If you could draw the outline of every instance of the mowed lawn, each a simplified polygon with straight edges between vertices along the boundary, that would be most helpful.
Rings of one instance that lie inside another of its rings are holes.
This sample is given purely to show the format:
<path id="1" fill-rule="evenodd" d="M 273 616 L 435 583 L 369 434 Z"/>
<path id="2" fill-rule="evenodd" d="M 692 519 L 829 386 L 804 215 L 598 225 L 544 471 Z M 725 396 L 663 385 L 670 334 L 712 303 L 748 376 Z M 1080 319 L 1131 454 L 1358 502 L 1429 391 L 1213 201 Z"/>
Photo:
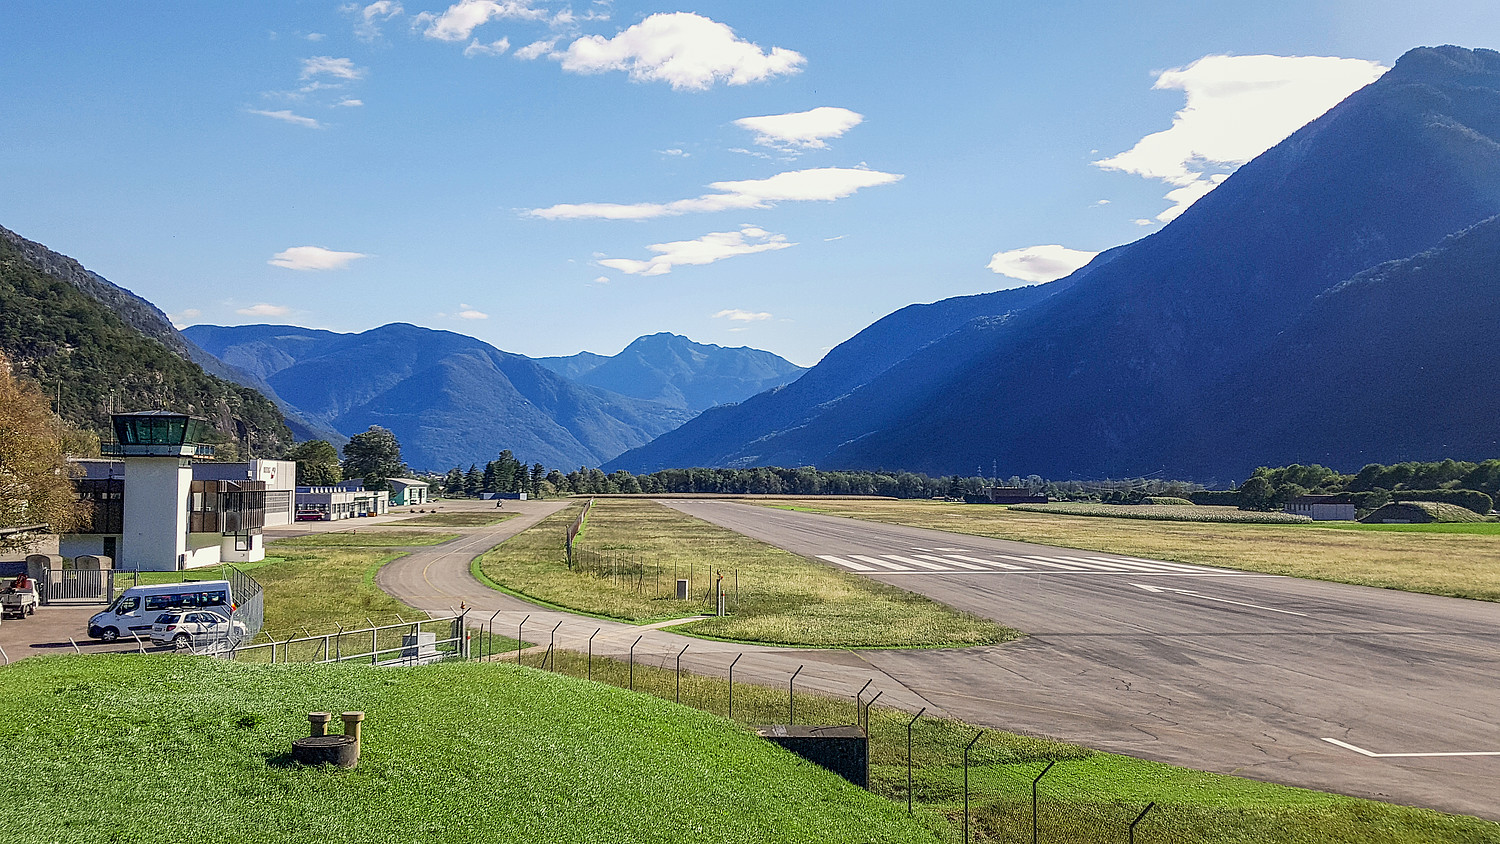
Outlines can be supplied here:
<path id="1" fill-rule="evenodd" d="M 246 665 L 198 657 L 128 655 L 31 659 L 0 670 L 0 745 L 8 750 L 0 781 L 6 800 L 3 840 L 10 844 L 82 844 L 175 840 L 288 844 L 576 842 L 586 844 L 644 842 L 938 842 L 946 823 L 933 812 L 908 818 L 904 807 L 863 791 L 713 715 L 604 685 L 500 664 L 454 663 L 393 670 L 351 665 Z M 359 767 L 349 771 L 291 764 L 290 741 L 308 734 L 307 712 L 366 711 Z"/>
<path id="2" fill-rule="evenodd" d="M 860 501 L 807 498 L 766 505 L 874 521 L 1087 550 L 1483 600 L 1500 601 L 1500 542 L 1485 523 L 1486 532 L 1453 532 L 1434 525 L 1430 530 L 1366 530 L 1316 525 L 1248 525 L 1152 521 L 1071 516 L 1010 510 L 997 506 L 909 500 Z"/>
<path id="3" fill-rule="evenodd" d="M 927 647 L 989 644 L 1015 637 L 1018 633 L 978 617 L 956 611 L 921 596 L 851 575 L 737 534 L 649 500 L 597 499 L 578 543 L 588 570 L 568 570 L 564 548 L 565 529 L 578 515 L 582 502 L 568 507 L 485 554 L 475 566 L 476 572 L 497 586 L 546 603 L 586 613 L 635 622 L 687 616 L 712 611 L 715 580 L 721 575 L 730 614 L 674 627 L 678 632 L 737 641 L 819 647 Z M 678 601 L 673 594 L 676 578 L 691 580 L 690 600 Z"/>

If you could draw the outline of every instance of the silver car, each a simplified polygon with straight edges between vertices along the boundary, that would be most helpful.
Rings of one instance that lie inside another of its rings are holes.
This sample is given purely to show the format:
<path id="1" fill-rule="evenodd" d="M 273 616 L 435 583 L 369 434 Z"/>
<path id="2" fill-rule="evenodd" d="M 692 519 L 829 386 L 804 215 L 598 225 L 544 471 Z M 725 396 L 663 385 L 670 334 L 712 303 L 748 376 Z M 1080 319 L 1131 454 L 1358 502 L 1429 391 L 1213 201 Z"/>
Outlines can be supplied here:
<path id="1" fill-rule="evenodd" d="M 163 645 L 172 644 L 181 650 L 226 641 L 234 629 L 242 635 L 245 629 L 243 624 L 207 610 L 171 610 L 159 615 L 151 627 L 150 637 L 153 644 Z"/>

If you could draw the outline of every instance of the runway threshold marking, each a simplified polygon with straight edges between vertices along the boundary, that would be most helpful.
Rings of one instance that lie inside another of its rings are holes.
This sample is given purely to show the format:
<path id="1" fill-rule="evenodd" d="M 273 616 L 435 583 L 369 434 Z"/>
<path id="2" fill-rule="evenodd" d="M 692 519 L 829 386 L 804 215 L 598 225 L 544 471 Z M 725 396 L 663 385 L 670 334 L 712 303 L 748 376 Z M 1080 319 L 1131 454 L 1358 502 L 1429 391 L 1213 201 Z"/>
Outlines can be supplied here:
<path id="1" fill-rule="evenodd" d="M 1146 584 L 1134 583 L 1130 585 L 1152 593 L 1176 593 L 1206 600 L 1302 617 L 1310 617 L 1303 613 L 1259 605 L 1206 595 L 1195 591 L 1168 587 L 1162 587 Z"/>
<path id="2" fill-rule="evenodd" d="M 854 562 L 830 555 L 817 555 L 818 558 L 855 571 L 874 571 L 873 567 Z"/>
<path id="3" fill-rule="evenodd" d="M 1415 752 L 1377 753 L 1334 738 L 1323 737 L 1321 740 L 1371 758 L 1401 758 L 1424 757 L 1457 757 L 1480 756 L 1500 756 L 1500 751 L 1469 751 L 1447 752 Z"/>

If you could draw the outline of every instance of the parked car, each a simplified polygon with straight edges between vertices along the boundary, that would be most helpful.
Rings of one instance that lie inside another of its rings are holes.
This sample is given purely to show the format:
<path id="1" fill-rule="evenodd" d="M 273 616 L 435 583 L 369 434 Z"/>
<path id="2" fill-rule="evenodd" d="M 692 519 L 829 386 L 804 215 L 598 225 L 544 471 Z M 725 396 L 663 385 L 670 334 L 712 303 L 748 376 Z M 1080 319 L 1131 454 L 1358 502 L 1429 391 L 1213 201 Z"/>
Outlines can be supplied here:
<path id="1" fill-rule="evenodd" d="M 150 638 L 154 644 L 163 645 L 172 644 L 179 648 L 195 647 L 222 642 L 230 638 L 232 630 L 239 635 L 235 638 L 243 637 L 245 630 L 243 623 L 231 619 L 217 613 L 205 610 L 174 610 L 160 614 L 151 626 Z"/>
<path id="2" fill-rule="evenodd" d="M 108 609 L 90 617 L 87 628 L 87 635 L 107 643 L 116 641 L 122 636 L 137 635 L 151 631 L 154 621 L 160 613 L 173 610 L 193 611 L 205 609 L 225 617 L 235 609 L 236 601 L 230 582 L 222 580 L 128 587 Z"/>

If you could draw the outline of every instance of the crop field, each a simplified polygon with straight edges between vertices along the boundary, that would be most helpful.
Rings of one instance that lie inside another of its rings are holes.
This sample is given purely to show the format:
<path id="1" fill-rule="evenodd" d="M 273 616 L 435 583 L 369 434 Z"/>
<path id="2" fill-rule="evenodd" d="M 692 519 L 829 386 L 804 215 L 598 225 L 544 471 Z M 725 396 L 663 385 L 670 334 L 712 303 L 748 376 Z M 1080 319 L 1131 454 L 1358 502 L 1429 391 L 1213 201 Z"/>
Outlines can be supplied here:
<path id="1" fill-rule="evenodd" d="M 566 566 L 564 530 L 575 519 L 582 504 L 567 507 L 485 554 L 474 566 L 475 573 L 496 586 L 548 604 L 600 616 L 636 622 L 695 615 L 711 608 L 714 581 L 720 576 L 732 614 L 675 627 L 678 632 L 728 640 L 799 646 L 866 647 L 923 647 L 991 644 L 1019 634 L 981 618 L 955 611 L 926 598 L 841 572 L 694 518 L 646 499 L 600 499 L 595 504 L 577 544 L 583 551 L 573 571 Z M 677 601 L 673 589 L 677 578 L 690 580 L 690 601 Z"/>
<path id="2" fill-rule="evenodd" d="M 1103 518 L 1032 512 L 1003 507 L 914 500 L 831 501 L 810 498 L 778 502 L 780 507 L 880 522 L 1102 552 L 1491 601 L 1500 600 L 1500 542 L 1495 541 L 1491 523 L 1431 526 L 1430 530 L 1409 530 L 1417 526 L 1395 526 L 1401 530 L 1365 529 L 1315 523 L 1287 525 L 1197 523 Z"/>
<path id="3" fill-rule="evenodd" d="M 1053 513 L 1064 515 L 1139 519 L 1143 520 L 1251 524 L 1300 524 L 1313 522 L 1310 517 L 1283 513 L 1244 511 L 1234 507 L 1168 504 L 1114 505 L 1082 502 L 1057 502 L 1059 503 L 1009 505 L 1007 509 L 1028 512 Z"/>
<path id="4" fill-rule="evenodd" d="M 947 825 L 933 812 L 909 819 L 903 806 L 870 794 L 792 756 L 715 716 L 603 685 L 499 664 L 447 664 L 401 669 L 299 665 L 253 666 L 192 657 L 126 655 L 28 660 L 0 670 L 0 743 L 9 749 L 0 773 L 0 793 L 7 794 L 6 844 L 93 844 L 100 841 L 147 842 L 175 836 L 207 841 L 301 844 L 531 842 L 938 842 Z M 366 711 L 359 768 L 347 772 L 290 763 L 290 740 L 308 735 L 307 711 Z"/>

